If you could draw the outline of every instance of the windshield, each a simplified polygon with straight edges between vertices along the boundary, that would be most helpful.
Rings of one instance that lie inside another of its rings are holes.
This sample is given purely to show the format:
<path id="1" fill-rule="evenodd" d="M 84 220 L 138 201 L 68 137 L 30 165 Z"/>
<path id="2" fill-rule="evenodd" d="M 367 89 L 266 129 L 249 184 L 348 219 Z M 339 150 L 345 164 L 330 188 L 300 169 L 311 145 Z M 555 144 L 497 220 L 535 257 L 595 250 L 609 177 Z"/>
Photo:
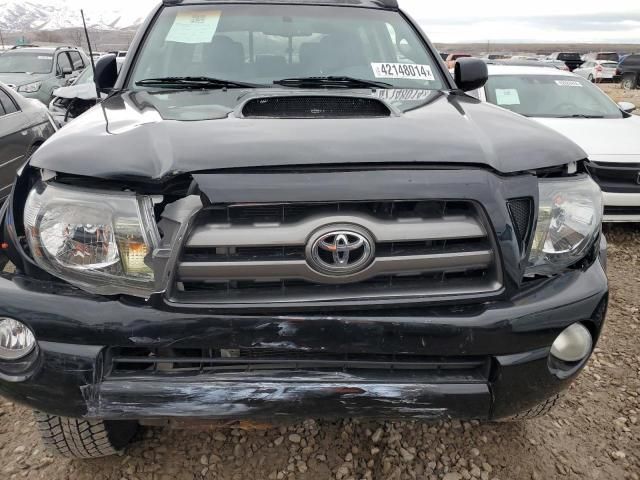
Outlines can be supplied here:
<path id="1" fill-rule="evenodd" d="M 445 85 L 436 66 L 436 62 L 423 42 L 399 13 L 384 10 L 346 7 L 271 5 L 195 5 L 191 6 L 165 7 L 154 25 L 138 58 L 130 83 L 132 89 L 139 80 L 172 77 L 208 77 L 231 81 L 272 86 L 274 81 L 290 78 L 317 77 L 349 77 L 386 83 L 395 88 L 440 90 Z"/>
<path id="2" fill-rule="evenodd" d="M 50 73 L 53 68 L 53 55 L 45 52 L 12 51 L 0 55 L 0 73 L 35 73 L 39 74 Z"/>
<path id="3" fill-rule="evenodd" d="M 617 53 L 601 53 L 597 55 L 597 59 L 600 60 L 605 60 L 618 63 L 619 57 Z"/>
<path id="4" fill-rule="evenodd" d="M 75 82 L 76 86 L 77 85 L 93 82 L 94 78 L 93 71 L 91 67 L 88 67 L 78 76 Z"/>
<path id="5" fill-rule="evenodd" d="M 607 118 L 623 118 L 624 116 L 618 106 L 607 97 L 600 89 L 584 78 L 575 76 L 547 75 L 492 75 L 485 87 L 487 101 L 525 116 L 560 118 L 576 116 Z"/>

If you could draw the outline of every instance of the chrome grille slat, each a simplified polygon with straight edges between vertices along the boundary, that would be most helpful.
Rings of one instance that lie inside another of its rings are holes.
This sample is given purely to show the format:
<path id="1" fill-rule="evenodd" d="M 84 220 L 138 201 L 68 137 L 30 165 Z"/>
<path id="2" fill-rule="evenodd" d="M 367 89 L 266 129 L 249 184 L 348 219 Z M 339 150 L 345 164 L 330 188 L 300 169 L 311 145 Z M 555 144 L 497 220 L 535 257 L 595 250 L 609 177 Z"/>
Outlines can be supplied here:
<path id="1" fill-rule="evenodd" d="M 488 222 L 473 202 L 429 200 L 425 201 L 408 201 L 290 204 L 248 204 L 212 206 L 200 212 L 184 245 L 178 261 L 171 299 L 175 302 L 226 306 L 341 303 L 361 304 L 382 299 L 413 298 L 474 298 L 497 293 L 502 287 L 495 240 L 489 233 Z M 373 260 L 361 270 L 351 274 L 336 275 L 314 267 L 305 253 L 314 243 L 313 238 L 328 228 L 361 229 L 370 233 L 374 253 Z"/>
<path id="2" fill-rule="evenodd" d="M 297 279 L 319 283 L 336 283 L 336 278 L 328 277 L 313 270 L 305 260 L 284 260 L 276 261 L 217 262 L 212 263 L 194 262 L 182 262 L 179 267 L 179 278 L 184 282 L 192 281 L 225 280 L 252 280 L 258 278 L 265 280 L 274 279 Z M 377 277 L 382 275 L 424 273 L 441 271 L 445 269 L 450 272 L 458 270 L 474 270 L 488 268 L 492 263 L 493 255 L 490 250 L 471 252 L 461 252 L 453 254 L 417 255 L 397 257 L 379 257 L 375 259 L 371 266 L 361 273 L 339 279 L 340 283 L 351 283 Z"/>
<path id="3" fill-rule="evenodd" d="M 202 248 L 214 245 L 218 247 L 242 247 L 296 245 L 305 245 L 310 233 L 328 224 L 353 224 L 356 218 L 358 225 L 370 231 L 378 242 L 411 241 L 419 241 L 470 238 L 480 238 L 486 236 L 483 226 L 474 218 L 467 216 L 444 217 L 439 219 L 410 219 L 398 221 L 384 221 L 359 214 L 352 215 L 318 216 L 292 224 L 284 224 L 280 223 L 247 225 L 211 224 L 200 226 L 193 233 L 186 246 L 190 248 Z"/>

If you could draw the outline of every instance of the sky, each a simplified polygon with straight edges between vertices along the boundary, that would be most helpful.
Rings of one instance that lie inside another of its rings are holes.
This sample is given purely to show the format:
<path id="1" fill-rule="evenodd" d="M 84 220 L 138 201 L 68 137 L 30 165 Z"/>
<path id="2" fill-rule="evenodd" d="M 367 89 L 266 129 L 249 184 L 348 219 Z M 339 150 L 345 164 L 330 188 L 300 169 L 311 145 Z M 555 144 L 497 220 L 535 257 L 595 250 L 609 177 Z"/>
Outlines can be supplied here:
<path id="1" fill-rule="evenodd" d="M 459 0 L 455 2 L 438 0 L 399 0 L 400 6 L 420 23 L 432 41 L 444 43 L 469 42 L 533 42 L 537 43 L 568 42 L 640 43 L 640 0 Z M 108 0 L 109 8 L 130 9 L 133 1 L 136 10 L 150 10 L 159 0 Z M 87 9 L 102 0 L 68 0 Z"/>

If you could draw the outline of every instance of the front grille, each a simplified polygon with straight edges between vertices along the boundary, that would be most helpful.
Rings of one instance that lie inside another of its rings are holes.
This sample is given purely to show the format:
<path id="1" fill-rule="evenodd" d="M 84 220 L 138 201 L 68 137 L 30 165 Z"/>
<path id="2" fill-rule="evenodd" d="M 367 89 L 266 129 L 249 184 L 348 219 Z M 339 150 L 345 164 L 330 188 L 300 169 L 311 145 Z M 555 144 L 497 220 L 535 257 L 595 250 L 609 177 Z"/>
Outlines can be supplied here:
<path id="1" fill-rule="evenodd" d="M 534 203 L 532 198 L 523 198 L 509 201 L 508 204 L 508 208 L 511 216 L 515 231 L 522 249 L 528 244 L 532 229 L 532 221 L 534 213 Z"/>
<path id="2" fill-rule="evenodd" d="M 602 163 L 591 162 L 587 166 L 589 172 L 594 179 L 600 186 L 603 191 L 613 193 L 640 193 L 640 164 L 606 163 Z"/>
<path id="3" fill-rule="evenodd" d="M 284 97 L 269 97 L 253 99 L 247 102 L 243 109 L 243 115 L 248 118 L 343 118 L 366 117 L 388 117 L 391 113 L 388 106 L 376 99 L 344 96 L 288 96 Z"/>
<path id="4" fill-rule="evenodd" d="M 453 201 L 386 201 L 382 202 L 353 202 L 213 206 L 201 211 L 180 255 L 175 285 L 171 293 L 171 300 L 178 303 L 229 305 L 343 303 L 402 298 L 485 296 L 500 289 L 500 271 L 492 237 L 487 233 L 486 222 L 479 208 L 471 202 Z M 309 260 L 308 240 L 316 232 L 328 226 L 354 227 L 370 232 L 375 254 L 370 265 L 352 275 L 342 277 L 317 270 Z"/>
<path id="5" fill-rule="evenodd" d="M 640 206 L 605 206 L 604 211 L 604 216 L 640 216 Z"/>
<path id="6" fill-rule="evenodd" d="M 125 347 L 108 349 L 106 357 L 107 365 L 105 376 L 109 378 L 133 376 L 176 375 L 221 374 L 235 372 L 247 373 L 256 372 L 264 373 L 290 371 L 349 373 L 366 372 L 367 376 L 383 375 L 396 375 L 401 371 L 403 377 L 412 375 L 429 376 L 436 378 L 469 382 L 484 382 L 489 378 L 490 364 L 490 357 L 438 357 L 416 354 L 344 353 L 321 351 L 256 347 L 221 349 L 199 348 L 150 348 Z"/>

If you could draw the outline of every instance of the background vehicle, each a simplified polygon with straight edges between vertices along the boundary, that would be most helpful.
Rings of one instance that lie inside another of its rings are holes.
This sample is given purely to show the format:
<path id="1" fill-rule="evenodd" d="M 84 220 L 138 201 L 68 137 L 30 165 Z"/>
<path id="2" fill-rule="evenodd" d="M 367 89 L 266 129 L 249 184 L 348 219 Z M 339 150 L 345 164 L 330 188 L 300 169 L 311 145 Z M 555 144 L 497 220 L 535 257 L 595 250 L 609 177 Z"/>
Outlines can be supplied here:
<path id="1" fill-rule="evenodd" d="M 558 61 L 547 60 L 541 61 L 533 59 L 510 59 L 506 60 L 497 60 L 487 61 L 487 64 L 492 65 L 499 65 L 522 66 L 531 66 L 543 68 L 551 68 L 565 71 L 569 71 L 568 68 L 564 62 Z"/>
<path id="2" fill-rule="evenodd" d="M 491 61 L 492 60 L 508 60 L 514 57 L 510 54 L 506 53 L 490 53 L 492 54 L 487 54 L 482 57 L 483 58 Z"/>
<path id="3" fill-rule="evenodd" d="M 124 63 L 128 52 L 126 51 L 114 51 L 110 53 L 116 56 L 117 63 L 120 68 Z"/>
<path id="4" fill-rule="evenodd" d="M 622 87 L 629 90 L 637 88 L 640 84 L 640 54 L 634 54 L 626 57 L 622 60 L 618 66 L 617 74 L 622 77 Z"/>
<path id="5" fill-rule="evenodd" d="M 187 420 L 362 417 L 520 419 L 545 414 L 586 365 L 603 325 L 608 295 L 601 227 L 601 191 L 585 171 L 585 152 L 569 139 L 520 116 L 464 95 L 484 85 L 488 68 L 481 59 L 459 58 L 452 79 L 429 41 L 392 0 L 215 1 L 183 0 L 160 3 L 136 36 L 120 77 L 115 56 L 104 56 L 96 66 L 97 85 L 111 95 L 47 142 L 21 172 L 0 223 L 18 274 L 0 276 L 0 324 L 5 342 L 0 361 L 0 393 L 32 407 L 45 442 L 64 456 L 91 457 L 112 454 L 133 436 L 138 422 L 161 424 Z"/>
<path id="6" fill-rule="evenodd" d="M 616 104 L 598 88 L 582 77 L 570 73 L 532 67 L 489 66 L 489 80 L 483 89 L 476 94 L 479 98 L 530 118 L 568 137 L 582 147 L 589 155 L 588 169 L 603 191 L 605 207 L 605 222 L 640 222 L 640 117 L 629 114 L 636 108 L 633 104 L 625 103 Z"/>
<path id="7" fill-rule="evenodd" d="M 616 52 L 595 52 L 586 54 L 581 58 L 585 61 L 605 61 L 614 62 L 617 64 L 620 60 L 620 55 Z"/>
<path id="8" fill-rule="evenodd" d="M 604 81 L 616 82 L 620 81 L 620 76 L 618 73 L 618 63 L 606 60 L 587 60 L 582 66 L 574 70 L 573 73 L 585 78 L 594 83 Z"/>
<path id="9" fill-rule="evenodd" d="M 0 204 L 4 203 L 5 198 L 9 195 L 17 171 L 38 147 L 55 132 L 55 128 L 46 110 L 40 103 L 26 99 L 13 91 L 7 86 L 0 82 Z"/>
<path id="10" fill-rule="evenodd" d="M 584 63 L 579 53 L 575 52 L 555 52 L 546 59 L 550 60 L 561 61 L 566 64 L 570 71 L 572 71 L 580 67 Z"/>
<path id="11" fill-rule="evenodd" d="M 458 59 L 463 58 L 469 58 L 473 56 L 469 54 L 459 53 L 452 53 L 447 56 L 446 60 L 446 64 L 448 69 L 453 69 Z"/>
<path id="12" fill-rule="evenodd" d="M 47 106 L 50 101 L 54 90 L 59 87 L 65 86 L 68 80 L 82 71 L 91 62 L 81 49 L 70 47 L 26 47 L 9 51 L 0 56 L 0 80 L 16 90 L 25 97 L 37 99 Z"/>
<path id="13" fill-rule="evenodd" d="M 92 67 L 87 67 L 75 80 L 71 85 L 54 90 L 54 97 L 49 106 L 49 111 L 58 126 L 61 127 L 96 105 L 97 94 Z"/>

